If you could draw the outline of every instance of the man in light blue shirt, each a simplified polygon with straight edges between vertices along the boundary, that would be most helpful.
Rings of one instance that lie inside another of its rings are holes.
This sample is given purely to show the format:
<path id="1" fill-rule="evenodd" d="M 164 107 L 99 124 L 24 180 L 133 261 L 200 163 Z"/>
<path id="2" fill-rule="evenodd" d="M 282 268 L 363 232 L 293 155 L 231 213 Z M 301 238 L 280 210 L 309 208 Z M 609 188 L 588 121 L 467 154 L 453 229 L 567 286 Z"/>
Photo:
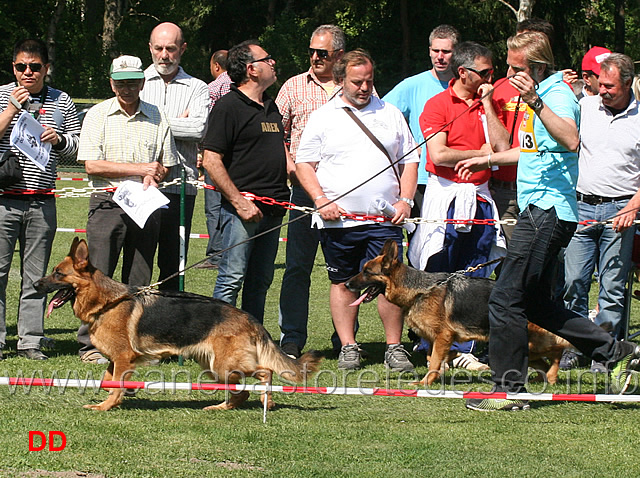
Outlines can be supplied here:
<path id="1" fill-rule="evenodd" d="M 419 122 L 419 118 L 423 111 L 426 103 L 430 98 L 445 90 L 453 76 L 451 69 L 451 58 L 454 48 L 459 40 L 459 32 L 451 26 L 444 24 L 434 28 L 429 37 L 429 54 L 434 68 L 405 79 L 398 84 L 382 99 L 386 102 L 391 103 L 399 109 L 407 120 L 416 143 L 421 144 L 424 139 Z M 426 145 L 421 148 L 420 162 L 418 170 L 418 186 L 412 210 L 412 217 L 419 217 L 425 188 L 429 177 L 426 168 Z"/>

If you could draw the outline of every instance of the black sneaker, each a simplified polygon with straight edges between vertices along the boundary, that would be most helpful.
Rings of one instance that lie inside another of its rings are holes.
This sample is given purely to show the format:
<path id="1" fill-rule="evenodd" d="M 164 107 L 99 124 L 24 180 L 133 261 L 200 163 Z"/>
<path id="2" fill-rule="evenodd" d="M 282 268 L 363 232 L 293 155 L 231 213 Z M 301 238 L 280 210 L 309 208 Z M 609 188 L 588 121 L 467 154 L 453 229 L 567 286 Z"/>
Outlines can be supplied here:
<path id="1" fill-rule="evenodd" d="M 584 367 L 589 364 L 588 358 L 572 349 L 565 349 L 561 358 L 559 366 L 560 370 L 569 370 Z"/>
<path id="2" fill-rule="evenodd" d="M 299 358 L 302 354 L 301 353 L 301 348 L 296 344 L 292 342 L 287 342 L 281 345 L 281 347 L 282 351 L 290 357 L 294 359 L 295 359 Z"/>
<path id="3" fill-rule="evenodd" d="M 17 354 L 20 357 L 26 358 L 30 360 L 46 360 L 49 358 L 38 349 L 31 348 L 29 349 L 18 350 Z"/>

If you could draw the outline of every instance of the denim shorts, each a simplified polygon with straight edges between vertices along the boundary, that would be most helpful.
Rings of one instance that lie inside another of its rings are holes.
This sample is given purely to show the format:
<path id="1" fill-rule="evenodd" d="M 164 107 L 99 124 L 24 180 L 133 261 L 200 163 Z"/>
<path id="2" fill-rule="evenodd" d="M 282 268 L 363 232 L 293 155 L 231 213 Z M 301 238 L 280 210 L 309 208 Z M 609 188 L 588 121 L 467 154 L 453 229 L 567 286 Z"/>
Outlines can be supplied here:
<path id="1" fill-rule="evenodd" d="M 402 245 L 403 235 L 403 228 L 394 226 L 385 226 L 377 224 L 369 224 L 360 226 L 344 228 L 328 228 L 320 230 L 320 240 L 325 260 L 329 278 L 334 283 L 343 283 L 358 274 L 367 261 L 379 255 L 387 239 L 393 239 L 398 245 L 398 260 L 402 261 L 403 251 Z"/>

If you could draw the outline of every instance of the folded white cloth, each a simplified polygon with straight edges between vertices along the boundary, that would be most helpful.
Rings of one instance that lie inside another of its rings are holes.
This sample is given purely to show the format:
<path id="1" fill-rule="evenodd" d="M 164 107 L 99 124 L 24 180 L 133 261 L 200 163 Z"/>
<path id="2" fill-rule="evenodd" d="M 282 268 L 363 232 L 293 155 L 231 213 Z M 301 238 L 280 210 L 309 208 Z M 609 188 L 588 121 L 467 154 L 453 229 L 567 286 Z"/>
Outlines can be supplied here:
<path id="1" fill-rule="evenodd" d="M 477 186 L 472 183 L 457 183 L 441 177 L 430 175 L 426 189 L 421 210 L 421 217 L 429 219 L 446 219 L 448 210 L 451 202 L 455 201 L 454 219 L 471 219 L 475 217 L 477 204 L 476 195 L 488 201 L 492 205 L 494 219 L 499 219 L 499 213 L 490 193 L 487 182 Z M 419 223 L 415 233 L 410 241 L 408 251 L 408 257 L 414 267 L 424 270 L 430 257 L 443 249 L 446 226 L 444 223 Z M 506 243 L 500 225 L 496 224 L 496 241 L 490 255 L 490 259 L 502 256 L 506 250 Z M 467 224 L 457 224 L 453 227 L 460 232 L 469 232 L 472 226 Z"/>

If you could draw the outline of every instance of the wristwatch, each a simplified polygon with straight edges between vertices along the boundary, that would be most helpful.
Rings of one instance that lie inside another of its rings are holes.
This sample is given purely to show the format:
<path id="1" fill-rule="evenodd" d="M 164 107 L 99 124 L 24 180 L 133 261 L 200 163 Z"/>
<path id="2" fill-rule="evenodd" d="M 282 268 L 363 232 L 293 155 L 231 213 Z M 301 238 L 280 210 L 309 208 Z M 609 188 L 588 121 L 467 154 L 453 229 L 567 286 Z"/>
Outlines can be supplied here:
<path id="1" fill-rule="evenodd" d="M 406 202 L 412 209 L 414 206 L 414 200 L 409 198 L 405 198 L 403 197 L 398 200 Z"/>
<path id="2" fill-rule="evenodd" d="M 540 111 L 544 108 L 544 104 L 540 96 L 537 96 L 536 100 L 530 106 L 533 110 L 535 113 L 539 115 Z"/>

